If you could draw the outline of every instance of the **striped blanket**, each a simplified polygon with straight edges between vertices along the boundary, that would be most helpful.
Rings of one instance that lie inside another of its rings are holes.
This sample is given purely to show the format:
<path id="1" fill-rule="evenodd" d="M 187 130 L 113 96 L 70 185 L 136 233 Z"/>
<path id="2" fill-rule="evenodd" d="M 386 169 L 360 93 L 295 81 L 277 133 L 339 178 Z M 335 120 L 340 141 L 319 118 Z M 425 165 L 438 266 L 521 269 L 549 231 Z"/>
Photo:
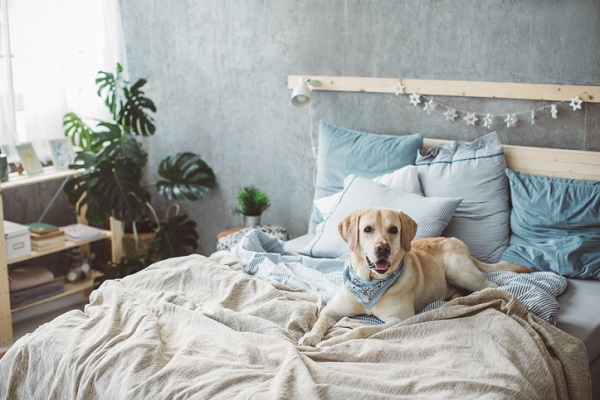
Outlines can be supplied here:
<path id="1" fill-rule="evenodd" d="M 244 236 L 237 246 L 232 249 L 233 255 L 240 260 L 246 272 L 262 279 L 278 282 L 293 289 L 307 289 L 314 290 L 320 293 L 324 304 L 328 303 L 342 284 L 342 275 L 345 264 L 349 259 L 349 254 L 333 259 L 313 258 L 301 255 L 285 255 L 282 241 L 259 230 L 252 230 Z M 536 272 L 529 274 L 519 274 L 508 271 L 500 271 L 485 274 L 490 281 L 496 283 L 500 288 L 512 294 L 520 300 L 527 310 L 555 326 L 559 305 L 555 298 L 566 289 L 567 283 L 566 278 L 551 272 Z M 430 311 L 448 302 L 438 300 L 419 312 Z M 362 319 L 375 324 L 382 322 L 375 317 L 364 317 Z"/>

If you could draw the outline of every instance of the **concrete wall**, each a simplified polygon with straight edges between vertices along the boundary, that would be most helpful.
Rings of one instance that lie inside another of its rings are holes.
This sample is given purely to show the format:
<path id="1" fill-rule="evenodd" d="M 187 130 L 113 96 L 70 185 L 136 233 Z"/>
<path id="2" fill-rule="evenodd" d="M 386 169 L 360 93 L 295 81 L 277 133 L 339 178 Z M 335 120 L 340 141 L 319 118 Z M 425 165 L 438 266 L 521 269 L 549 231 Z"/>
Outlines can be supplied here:
<path id="1" fill-rule="evenodd" d="M 438 0 L 409 1 L 405 0 L 177 0 L 168 2 L 157 0 L 121 0 L 131 78 L 148 78 L 148 95 L 157 102 L 157 135 L 145 141 L 154 166 L 164 155 L 187 149 L 198 153 L 215 169 L 220 186 L 199 202 L 181 204 L 199 224 L 201 253 L 213 252 L 218 232 L 240 224 L 239 217 L 231 214 L 235 206 L 235 193 L 238 187 L 253 184 L 263 189 L 272 197 L 272 206 L 263 216 L 263 223 L 285 226 L 293 237 L 306 232 L 313 193 L 314 160 L 309 141 L 310 112 L 291 107 L 286 76 L 299 74 L 565 84 L 600 85 L 600 2 L 593 0 L 502 1 Z M 489 131 L 482 126 L 467 127 L 462 119 L 449 124 L 439 112 L 430 115 L 410 105 L 407 97 L 380 94 L 316 92 L 312 109 L 314 130 L 320 118 L 353 129 L 390 134 L 422 133 L 427 137 L 471 140 Z M 562 103 L 558 121 L 552 121 L 548 113 L 539 115 L 535 127 L 522 120 L 516 128 L 506 129 L 498 118 L 495 125 L 504 143 L 600 151 L 600 107 L 586 104 L 587 111 L 573 112 Z M 437 100 L 458 109 L 481 113 L 517 112 L 544 106 L 543 102 L 447 98 Z M 148 180 L 155 178 L 154 168 L 149 169 Z"/>

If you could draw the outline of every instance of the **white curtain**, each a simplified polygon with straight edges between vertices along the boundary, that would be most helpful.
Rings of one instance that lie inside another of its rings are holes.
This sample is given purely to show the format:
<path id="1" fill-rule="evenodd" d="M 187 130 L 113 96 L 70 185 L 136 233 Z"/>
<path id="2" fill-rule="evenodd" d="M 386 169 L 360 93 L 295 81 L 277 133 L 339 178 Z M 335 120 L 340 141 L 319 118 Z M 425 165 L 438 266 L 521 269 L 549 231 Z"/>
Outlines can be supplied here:
<path id="1" fill-rule="evenodd" d="M 2 127 L 0 134 L 0 144 L 13 144 L 19 142 L 32 142 L 41 160 L 51 156 L 47 139 L 63 137 L 62 118 L 65 113 L 72 111 L 83 117 L 105 118 L 109 116 L 101 100 L 96 95 L 95 78 L 99 70 L 114 71 L 118 61 L 126 67 L 126 63 L 120 15 L 119 0 L 0 0 L 8 13 L 8 30 L 11 65 L 6 66 L 8 73 L 2 75 L 12 76 L 12 100 L 13 116 L 8 115 L 6 121 L 12 121 L 13 129 Z M 10 107 L 3 107 L 3 121 L 5 109 L 7 114 L 11 113 Z M 4 80 L 1 85 L 4 93 Z"/>

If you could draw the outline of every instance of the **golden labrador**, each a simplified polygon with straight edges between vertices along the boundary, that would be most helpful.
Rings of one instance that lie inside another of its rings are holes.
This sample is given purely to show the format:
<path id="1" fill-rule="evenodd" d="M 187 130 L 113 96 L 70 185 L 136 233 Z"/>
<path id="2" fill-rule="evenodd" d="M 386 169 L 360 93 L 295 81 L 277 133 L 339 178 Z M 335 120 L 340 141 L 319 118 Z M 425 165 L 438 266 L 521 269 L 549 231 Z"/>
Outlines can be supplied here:
<path id="1" fill-rule="evenodd" d="M 320 313 L 312 329 L 299 340 L 299 345 L 324 346 L 337 344 L 351 339 L 368 337 L 412 316 L 434 301 L 451 299 L 458 296 L 487 288 L 493 288 L 498 286 L 487 280 L 482 271 L 487 272 L 502 270 L 518 272 L 532 272 L 530 268 L 502 261 L 495 264 L 484 263 L 471 256 L 466 245 L 456 238 L 432 238 L 413 241 L 417 228 L 416 222 L 403 212 L 384 208 L 371 208 L 350 213 L 338 226 L 341 237 L 345 240 L 351 253 L 350 263 L 344 272 L 344 284 Z M 344 334 L 321 342 L 327 330 L 343 317 L 362 314 L 373 315 L 386 322 L 381 325 L 367 326 L 353 329 Z"/>

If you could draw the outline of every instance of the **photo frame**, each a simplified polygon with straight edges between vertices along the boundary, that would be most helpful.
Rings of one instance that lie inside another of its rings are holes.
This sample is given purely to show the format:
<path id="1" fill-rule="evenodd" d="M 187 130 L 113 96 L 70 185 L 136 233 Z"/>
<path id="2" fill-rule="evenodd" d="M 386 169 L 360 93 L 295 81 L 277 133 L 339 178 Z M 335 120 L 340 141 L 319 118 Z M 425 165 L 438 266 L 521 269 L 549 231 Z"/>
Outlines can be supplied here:
<path id="1" fill-rule="evenodd" d="M 43 168 L 41 163 L 31 143 L 29 142 L 15 145 L 15 147 L 24 170 L 29 175 L 33 175 L 38 174 L 43 172 Z"/>
<path id="2" fill-rule="evenodd" d="M 67 137 L 63 139 L 53 139 L 49 140 L 52 156 L 54 166 L 58 169 L 66 169 L 74 160 L 74 154 L 71 142 Z"/>

